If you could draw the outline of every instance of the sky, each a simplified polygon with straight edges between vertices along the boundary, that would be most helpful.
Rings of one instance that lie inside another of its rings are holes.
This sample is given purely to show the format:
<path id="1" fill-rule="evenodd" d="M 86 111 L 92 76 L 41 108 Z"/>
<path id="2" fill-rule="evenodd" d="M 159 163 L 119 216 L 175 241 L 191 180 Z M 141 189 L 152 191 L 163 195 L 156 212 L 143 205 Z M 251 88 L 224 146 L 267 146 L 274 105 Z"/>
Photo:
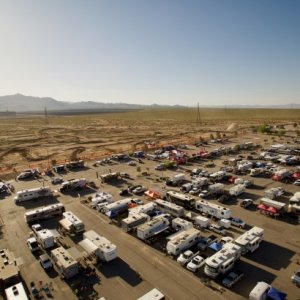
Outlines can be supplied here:
<path id="1" fill-rule="evenodd" d="M 253 0 L 249 1 L 239 0 L 180 0 L 50 0 L 0 0 L 0 96 L 20 93 L 31 96 L 52 97 L 58 100 L 69 101 L 123 102 L 141 104 L 163 104 L 174 105 L 178 104 L 191 106 L 202 105 L 269 105 L 300 103 L 300 0 Z"/>

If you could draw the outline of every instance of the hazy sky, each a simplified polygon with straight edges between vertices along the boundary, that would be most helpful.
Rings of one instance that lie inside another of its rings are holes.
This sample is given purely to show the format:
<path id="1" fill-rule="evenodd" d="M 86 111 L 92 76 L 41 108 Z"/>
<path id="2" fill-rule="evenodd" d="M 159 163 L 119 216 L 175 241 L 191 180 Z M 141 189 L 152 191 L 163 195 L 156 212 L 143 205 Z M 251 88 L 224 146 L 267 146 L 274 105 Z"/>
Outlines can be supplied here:
<path id="1" fill-rule="evenodd" d="M 300 1 L 253 0 L 249 1 L 237 0 L 178 1 L 174 0 L 107 0 L 49 0 L 0 0 L 0 95 L 19 93 L 36 96 L 48 96 L 67 101 L 92 100 L 104 102 L 153 103 L 196 105 L 197 103 L 209 105 L 252 104 L 271 104 L 300 103 Z"/>

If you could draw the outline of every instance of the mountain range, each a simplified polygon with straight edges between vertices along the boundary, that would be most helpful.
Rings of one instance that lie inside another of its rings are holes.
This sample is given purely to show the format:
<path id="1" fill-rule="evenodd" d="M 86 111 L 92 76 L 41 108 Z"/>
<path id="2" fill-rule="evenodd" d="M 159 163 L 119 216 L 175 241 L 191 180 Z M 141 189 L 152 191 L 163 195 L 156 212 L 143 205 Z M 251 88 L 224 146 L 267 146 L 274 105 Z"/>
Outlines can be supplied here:
<path id="1" fill-rule="evenodd" d="M 147 105 L 143 105 L 123 103 L 109 103 L 89 101 L 73 102 L 59 101 L 49 97 L 39 97 L 27 96 L 20 94 L 16 94 L 14 95 L 0 96 L 0 112 L 8 111 L 21 112 L 41 112 L 45 110 L 46 107 L 48 111 L 61 111 L 98 110 L 120 110 L 153 108 L 174 107 L 172 108 L 180 107 L 184 107 L 177 105 L 173 106 L 159 105 L 155 104 Z M 209 106 L 200 106 L 206 108 L 210 107 L 215 108 L 271 108 L 300 109 L 300 104 L 288 104 L 284 105 L 261 106 L 253 105 L 243 105 Z"/>

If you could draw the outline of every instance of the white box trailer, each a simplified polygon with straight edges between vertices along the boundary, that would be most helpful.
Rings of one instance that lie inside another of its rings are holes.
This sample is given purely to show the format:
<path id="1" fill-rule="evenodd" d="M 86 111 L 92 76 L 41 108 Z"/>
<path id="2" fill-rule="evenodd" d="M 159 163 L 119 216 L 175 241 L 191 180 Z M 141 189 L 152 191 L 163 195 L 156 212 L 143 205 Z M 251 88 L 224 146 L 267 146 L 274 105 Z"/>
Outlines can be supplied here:
<path id="1" fill-rule="evenodd" d="M 191 247 L 199 241 L 201 237 L 201 232 L 198 230 L 194 228 L 188 228 L 190 229 L 180 231 L 170 239 L 169 240 L 166 247 L 166 250 L 169 255 L 173 255 L 175 256 L 186 250 Z"/>
<path id="2" fill-rule="evenodd" d="M 128 232 L 134 229 L 138 226 L 148 221 L 150 221 L 150 216 L 144 213 L 135 213 L 137 214 L 132 214 L 130 215 L 126 218 L 121 221 L 121 226 L 124 231 Z"/>
<path id="3" fill-rule="evenodd" d="M 99 234 L 92 230 L 83 233 L 84 240 L 79 243 L 89 254 L 94 254 L 102 261 L 108 262 L 113 260 L 118 257 L 117 252 L 117 247 L 107 239 L 104 237 L 99 235 Z"/>
<path id="4" fill-rule="evenodd" d="M 194 223 L 202 228 L 208 228 L 210 224 L 210 219 L 207 218 L 199 215 L 194 218 Z"/>
<path id="5" fill-rule="evenodd" d="M 36 231 L 36 236 L 37 242 L 43 247 L 41 248 L 47 249 L 51 248 L 55 246 L 55 237 L 51 231 L 47 229 L 41 229 L 43 230 Z"/>
<path id="6" fill-rule="evenodd" d="M 213 255 L 206 259 L 204 271 L 204 273 L 208 276 L 212 278 L 216 278 L 219 274 L 224 274 L 230 270 L 231 270 L 234 265 L 235 262 L 240 258 L 241 254 L 241 248 L 237 245 L 233 243 L 229 242 L 224 245 L 222 249 Z"/>
<path id="7" fill-rule="evenodd" d="M 249 252 L 254 252 L 260 245 L 260 244 L 263 240 L 264 229 L 255 226 L 238 237 L 234 242 L 236 244 L 241 248 L 242 255 L 243 255 Z"/>
<path id="8" fill-rule="evenodd" d="M 203 214 L 208 215 L 214 217 L 218 219 L 227 219 L 231 217 L 231 210 L 222 206 L 212 203 L 203 200 L 200 200 L 196 201 L 195 209 L 202 213 Z"/>
<path id="9" fill-rule="evenodd" d="M 137 227 L 137 237 L 142 240 L 145 240 L 159 234 L 160 233 L 168 229 L 170 224 L 170 223 L 169 219 L 165 216 L 157 216 L 157 217 Z"/>
<path id="10" fill-rule="evenodd" d="M 51 257 L 59 272 L 64 278 L 68 279 L 78 274 L 79 272 L 79 265 L 78 263 L 67 250 L 62 247 L 59 247 L 51 251 Z"/>
<path id="11" fill-rule="evenodd" d="M 53 192 L 50 188 L 46 187 L 38 187 L 40 188 L 35 188 L 31 189 L 18 191 L 15 197 L 14 198 L 15 203 L 18 203 L 31 200 L 47 197 L 49 197 L 53 196 Z"/>
<path id="12" fill-rule="evenodd" d="M 29 299 L 27 295 L 23 285 L 22 282 L 20 282 L 12 286 L 5 289 L 5 295 L 7 300 L 27 300 Z"/>
<path id="13" fill-rule="evenodd" d="M 245 185 L 243 184 L 238 184 L 234 186 L 229 189 L 229 194 L 232 196 L 238 196 L 244 193 L 246 189 Z"/>
<path id="14" fill-rule="evenodd" d="M 193 223 L 183 219 L 179 218 L 176 218 L 172 220 L 171 225 L 172 223 L 172 228 L 178 231 L 183 230 L 185 230 L 193 227 Z"/>

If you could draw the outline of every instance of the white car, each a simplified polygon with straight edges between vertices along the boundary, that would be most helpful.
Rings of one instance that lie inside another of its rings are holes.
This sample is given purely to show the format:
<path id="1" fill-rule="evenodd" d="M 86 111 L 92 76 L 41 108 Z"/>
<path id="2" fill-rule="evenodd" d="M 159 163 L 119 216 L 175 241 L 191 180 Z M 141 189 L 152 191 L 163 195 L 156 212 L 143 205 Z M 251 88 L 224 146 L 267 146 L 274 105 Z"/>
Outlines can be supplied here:
<path id="1" fill-rule="evenodd" d="M 37 251 L 39 251 L 39 249 L 40 249 L 37 241 L 35 237 L 30 237 L 27 241 L 27 245 L 28 247 L 31 251 L 33 253 Z"/>
<path id="2" fill-rule="evenodd" d="M 300 186 L 300 179 L 298 179 L 292 184 L 299 186 Z"/>
<path id="3" fill-rule="evenodd" d="M 190 250 L 188 250 L 183 253 L 182 252 L 178 258 L 177 257 L 177 262 L 181 264 L 179 265 L 183 265 L 182 266 L 186 264 L 197 255 L 195 254 Z"/>
<path id="4" fill-rule="evenodd" d="M 216 224 L 211 224 L 209 227 L 210 230 L 219 234 L 224 235 L 226 234 L 226 231 L 224 227 Z"/>
<path id="5" fill-rule="evenodd" d="M 192 259 L 187 265 L 187 269 L 193 272 L 197 272 L 199 268 L 200 269 L 205 263 L 205 259 L 202 257 L 198 255 Z"/>

